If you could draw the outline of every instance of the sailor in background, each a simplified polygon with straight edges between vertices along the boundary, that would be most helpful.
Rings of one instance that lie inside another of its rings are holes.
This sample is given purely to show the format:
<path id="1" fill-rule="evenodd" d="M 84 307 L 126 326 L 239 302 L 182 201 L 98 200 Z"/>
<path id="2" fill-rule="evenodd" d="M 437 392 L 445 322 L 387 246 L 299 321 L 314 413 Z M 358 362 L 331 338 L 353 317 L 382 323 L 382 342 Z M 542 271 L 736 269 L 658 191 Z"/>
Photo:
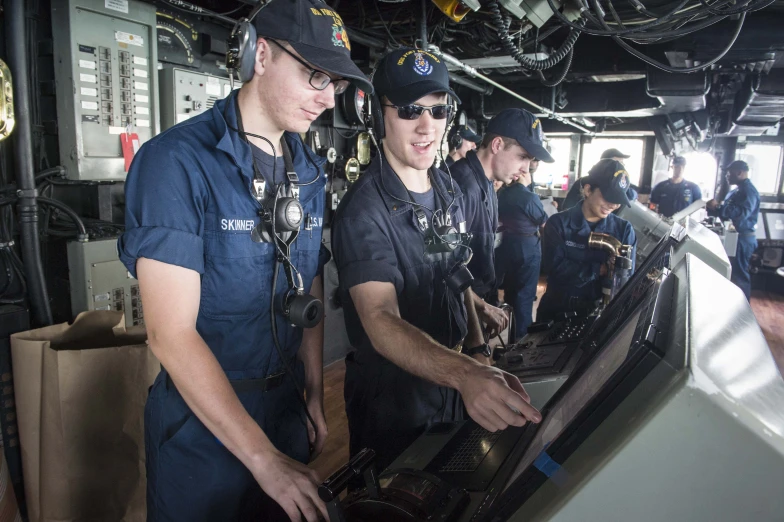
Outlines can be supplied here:
<path id="1" fill-rule="evenodd" d="M 588 240 L 592 231 L 613 236 L 626 245 L 631 245 L 636 251 L 636 238 L 633 228 L 629 222 L 612 213 L 622 205 L 631 206 L 627 194 L 630 185 L 628 174 L 620 162 L 606 158 L 595 165 L 583 181 L 584 199 L 571 209 L 559 213 L 549 218 L 544 229 L 544 262 L 549 271 L 546 291 L 542 298 L 537 311 L 537 321 L 557 320 L 564 312 L 575 312 L 580 316 L 587 316 L 595 307 L 596 303 L 602 296 L 602 278 L 612 270 L 606 251 L 588 249 Z M 635 251 L 630 258 L 635 260 Z"/>
<path id="2" fill-rule="evenodd" d="M 716 216 L 724 220 L 731 220 L 739 235 L 736 255 L 731 260 L 732 270 L 731 281 L 742 289 L 747 299 L 750 299 L 751 289 L 751 280 L 749 270 L 751 258 L 757 247 L 756 228 L 760 206 L 760 195 L 749 178 L 749 165 L 744 161 L 736 160 L 726 167 L 728 184 L 737 186 L 726 197 L 723 203 L 719 204 L 715 199 L 709 201 L 706 205 L 709 216 Z"/>
<path id="3" fill-rule="evenodd" d="M 451 167 L 456 162 L 466 157 L 468 151 L 476 150 L 477 146 L 481 141 L 481 137 L 476 134 L 468 125 L 456 125 L 449 131 L 448 138 L 449 153 L 444 162 L 447 167 Z"/>
<path id="4" fill-rule="evenodd" d="M 582 199 L 582 188 L 585 181 L 585 176 L 575 182 L 569 190 L 561 208 L 564 212 L 575 206 Z M 623 165 L 625 159 L 627 159 L 631 156 L 623 154 L 619 149 L 611 148 L 604 151 L 601 156 L 602 160 L 607 159 L 611 159 L 619 162 Z M 626 192 L 628 201 L 635 201 L 638 197 L 638 193 L 630 183 Z"/>
<path id="5" fill-rule="evenodd" d="M 473 255 L 468 267 L 474 278 L 473 286 L 476 309 L 480 319 L 487 325 L 491 336 L 504 330 L 509 322 L 505 312 L 496 307 L 497 302 L 495 264 L 494 258 L 496 233 L 498 228 L 498 203 L 492 182 L 508 184 L 524 176 L 530 183 L 529 165 L 537 156 L 548 162 L 554 162 L 544 146 L 540 120 L 524 109 L 505 109 L 490 120 L 480 147 L 476 152 L 470 150 L 464 159 L 458 161 L 451 167 L 450 172 L 463 191 L 465 214 L 469 232 L 473 234 L 471 245 Z"/>
<path id="6" fill-rule="evenodd" d="M 650 205 L 652 209 L 666 217 L 670 217 L 702 198 L 702 194 L 698 185 L 692 182 L 685 180 L 684 175 L 686 160 L 683 156 L 677 156 L 673 159 L 672 166 L 673 174 L 671 179 L 663 181 L 655 186 L 650 196 Z"/>
<path id="7" fill-rule="evenodd" d="M 496 276 L 500 289 L 504 289 L 504 300 L 513 306 L 515 314 L 515 338 L 520 339 L 526 334 L 528 326 L 532 323 L 532 309 L 536 294 L 542 256 L 541 249 L 540 229 L 548 219 L 541 200 L 532 190 L 533 185 L 530 171 L 523 174 L 509 185 L 502 188 L 498 194 L 498 206 L 501 242 L 496 252 Z"/>

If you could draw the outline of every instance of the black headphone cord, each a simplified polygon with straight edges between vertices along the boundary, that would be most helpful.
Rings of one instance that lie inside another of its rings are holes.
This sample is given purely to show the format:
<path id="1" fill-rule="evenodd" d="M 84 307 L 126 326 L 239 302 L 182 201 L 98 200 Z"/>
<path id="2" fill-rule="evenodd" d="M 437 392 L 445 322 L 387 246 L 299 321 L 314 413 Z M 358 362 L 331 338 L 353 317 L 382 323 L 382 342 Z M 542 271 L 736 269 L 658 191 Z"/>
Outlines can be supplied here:
<path id="1" fill-rule="evenodd" d="M 316 439 L 318 435 L 318 428 L 308 410 L 304 395 L 304 391 L 297 381 L 293 371 L 278 338 L 276 305 L 275 301 L 281 258 L 299 274 L 289 258 L 282 250 L 278 243 L 280 239 L 275 231 L 275 212 L 273 208 L 272 227 L 274 238 L 273 242 L 279 255 L 276 258 L 271 291 L 270 318 L 274 345 L 285 370 L 295 387 L 299 401 L 303 407 L 307 419 L 313 427 Z M 271 141 L 262 136 L 231 127 L 225 113 L 229 102 L 227 99 L 223 112 L 224 118 L 228 127 L 244 137 L 245 141 L 249 144 L 248 136 L 259 138 L 268 143 L 273 152 L 273 183 L 275 166 L 276 150 Z M 238 96 L 235 98 L 238 124 L 242 127 Z M 260 176 L 254 156 L 252 158 L 255 176 Z M 314 180 L 303 185 L 311 184 L 318 178 L 318 173 Z M 277 201 L 277 186 L 276 188 L 276 203 Z"/>
<path id="2" fill-rule="evenodd" d="M 228 120 L 226 111 L 229 103 L 228 97 L 223 109 L 223 117 L 226 124 L 229 129 L 243 136 L 246 142 L 249 143 L 248 136 L 260 139 L 269 144 L 273 152 L 273 158 L 277 158 L 276 150 L 271 141 L 263 136 L 233 127 Z M 297 182 L 291 184 L 298 186 L 307 186 L 313 184 L 319 179 L 321 169 L 313 160 L 310 155 L 306 153 L 305 156 L 317 172 L 314 178 L 305 183 Z M 238 93 L 235 99 L 237 119 L 241 127 L 241 115 L 239 107 Z M 256 169 L 256 165 L 255 158 L 253 158 L 254 172 Z M 274 179 L 274 163 L 273 165 L 273 181 Z M 304 143 L 302 147 L 306 147 Z"/>

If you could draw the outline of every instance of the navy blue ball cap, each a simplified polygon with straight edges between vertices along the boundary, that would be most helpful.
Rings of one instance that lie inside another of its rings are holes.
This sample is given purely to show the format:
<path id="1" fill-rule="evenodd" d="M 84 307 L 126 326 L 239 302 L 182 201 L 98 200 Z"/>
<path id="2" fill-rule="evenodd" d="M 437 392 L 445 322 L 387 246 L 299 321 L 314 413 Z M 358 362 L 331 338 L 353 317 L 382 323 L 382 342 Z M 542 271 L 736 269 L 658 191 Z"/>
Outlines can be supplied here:
<path id="1" fill-rule="evenodd" d="M 609 159 L 602 159 L 590 169 L 588 176 L 583 182 L 583 184 L 588 184 L 595 188 L 599 188 L 604 199 L 611 203 L 632 207 L 627 195 L 627 191 L 630 185 L 630 181 L 629 176 L 623 164 L 615 160 Z"/>
<path id="2" fill-rule="evenodd" d="M 463 139 L 477 144 L 481 142 L 481 137 L 474 132 L 468 125 L 456 125 L 449 131 L 449 139 L 456 135 L 460 135 Z"/>
<path id="3" fill-rule="evenodd" d="M 686 166 L 686 160 L 687 159 L 682 156 L 675 156 L 672 162 L 673 166 Z"/>
<path id="4" fill-rule="evenodd" d="M 412 104 L 421 98 L 430 94 L 445 93 L 452 97 L 457 104 L 461 101 L 449 85 L 449 74 L 445 63 L 440 58 L 424 50 L 412 48 L 402 48 L 393 51 L 384 56 L 379 63 L 373 76 L 373 85 L 379 98 L 385 96 L 394 106 L 403 106 Z"/>
<path id="5" fill-rule="evenodd" d="M 363 91 L 370 93 L 373 89 L 372 84 L 351 59 L 351 44 L 341 17 L 322 0 L 272 0 L 258 14 L 254 20 L 257 35 L 287 42 L 303 59 L 317 68 L 350 81 Z"/>
<path id="6" fill-rule="evenodd" d="M 748 172 L 750 170 L 747 162 L 740 160 L 735 160 L 723 169 L 727 171 L 744 172 Z"/>
<path id="7" fill-rule="evenodd" d="M 544 146 L 544 138 L 541 121 L 527 110 L 518 108 L 503 110 L 490 120 L 486 132 L 515 140 L 531 155 L 537 159 L 552 164 L 554 160 Z"/>
<path id="8" fill-rule="evenodd" d="M 625 154 L 616 148 L 611 148 L 604 151 L 601 156 L 601 159 L 611 159 L 616 157 L 626 159 L 630 158 L 631 156 Z"/>

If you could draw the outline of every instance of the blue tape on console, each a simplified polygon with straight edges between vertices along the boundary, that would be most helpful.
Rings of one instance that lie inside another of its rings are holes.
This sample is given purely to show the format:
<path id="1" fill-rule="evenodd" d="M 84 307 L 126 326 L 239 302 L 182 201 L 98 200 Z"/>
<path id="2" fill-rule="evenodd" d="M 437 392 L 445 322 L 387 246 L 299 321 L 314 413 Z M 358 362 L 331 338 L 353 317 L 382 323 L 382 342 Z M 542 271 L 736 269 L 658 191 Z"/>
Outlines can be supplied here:
<path id="1" fill-rule="evenodd" d="M 554 473 L 560 470 L 560 465 L 553 460 L 545 451 L 542 451 L 536 459 L 532 465 L 550 479 Z"/>

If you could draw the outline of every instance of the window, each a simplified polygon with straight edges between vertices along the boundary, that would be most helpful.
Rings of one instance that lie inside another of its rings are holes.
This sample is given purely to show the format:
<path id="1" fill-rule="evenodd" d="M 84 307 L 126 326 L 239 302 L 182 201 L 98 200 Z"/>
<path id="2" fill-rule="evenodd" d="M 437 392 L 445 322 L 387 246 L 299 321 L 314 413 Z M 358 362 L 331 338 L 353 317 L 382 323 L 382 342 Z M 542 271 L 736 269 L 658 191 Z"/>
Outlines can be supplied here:
<path id="1" fill-rule="evenodd" d="M 736 154 L 737 159 L 745 161 L 749 164 L 750 172 L 750 177 L 754 185 L 760 193 L 773 194 L 778 193 L 779 179 L 782 163 L 782 146 L 778 144 L 754 143 L 748 143 L 744 149 L 738 149 Z"/>
<path id="2" fill-rule="evenodd" d="M 630 178 L 632 184 L 638 187 L 640 183 L 644 152 L 644 139 L 640 138 L 596 138 L 590 143 L 583 144 L 582 159 L 580 177 L 587 176 L 590 170 L 601 158 L 602 153 L 606 150 L 612 148 L 620 150 L 623 154 L 631 156 L 623 161 Z"/>
<path id="3" fill-rule="evenodd" d="M 715 188 L 717 184 L 717 163 L 715 157 L 711 154 L 707 152 L 692 152 L 683 154 L 683 156 L 686 160 L 686 166 L 684 174 L 685 179 L 698 185 L 702 193 L 702 199 L 707 201 L 714 197 Z"/>
<path id="4" fill-rule="evenodd" d="M 547 142 L 550 148 L 550 154 L 556 162 L 550 163 L 540 162 L 539 166 L 534 176 L 534 181 L 540 185 L 561 184 L 561 180 L 564 175 L 568 175 L 569 171 L 571 144 L 571 139 L 567 137 L 563 138 L 551 138 Z"/>

